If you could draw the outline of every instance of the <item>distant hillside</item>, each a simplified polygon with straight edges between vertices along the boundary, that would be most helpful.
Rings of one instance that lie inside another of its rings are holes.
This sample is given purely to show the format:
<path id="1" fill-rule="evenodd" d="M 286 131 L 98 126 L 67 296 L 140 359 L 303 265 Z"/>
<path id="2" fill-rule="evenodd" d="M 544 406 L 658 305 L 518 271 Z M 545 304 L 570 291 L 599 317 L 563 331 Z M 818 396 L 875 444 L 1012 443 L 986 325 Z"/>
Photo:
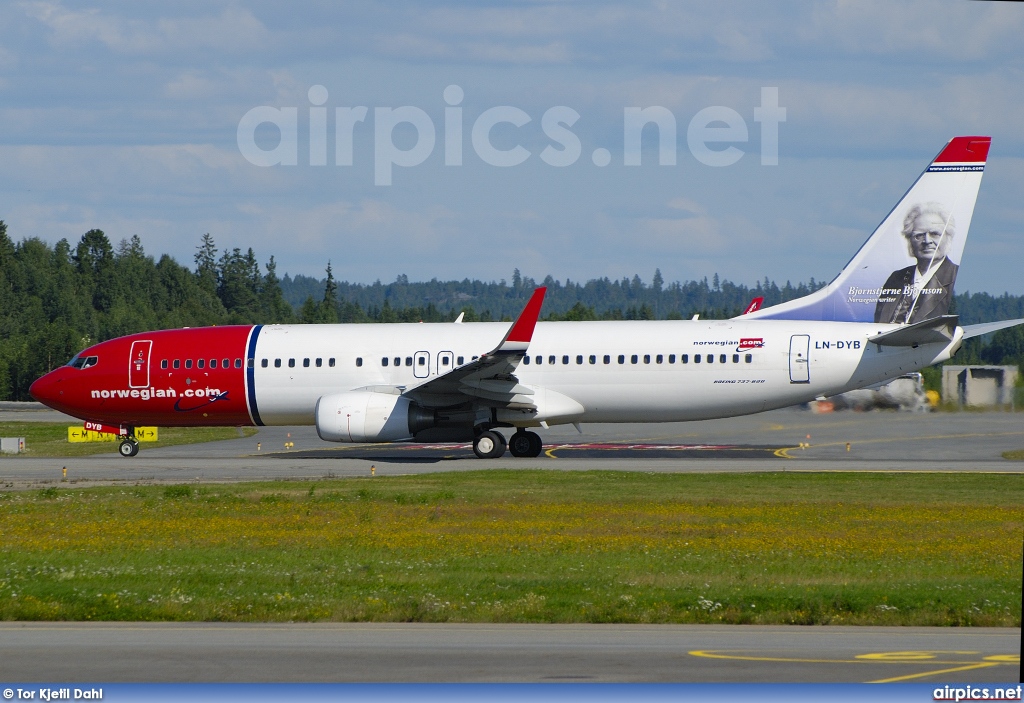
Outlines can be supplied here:
<path id="1" fill-rule="evenodd" d="M 74 246 L 64 238 L 53 246 L 33 236 L 17 242 L 7 236 L 7 226 L 0 220 L 0 399 L 27 400 L 30 383 L 92 343 L 145 330 L 225 324 L 446 321 L 464 311 L 466 321 L 510 319 L 519 313 L 537 282 L 513 270 L 510 281 L 486 282 L 477 280 L 412 282 L 404 275 L 391 283 L 357 284 L 335 281 L 328 263 L 324 280 L 301 275 L 278 278 L 273 256 L 261 267 L 253 250 L 218 250 L 210 234 L 203 237 L 194 256 L 194 269 L 162 254 L 158 260 L 144 251 L 139 236 L 113 244 L 101 230 L 89 230 Z M 542 315 L 546 319 L 653 319 L 701 317 L 722 318 L 739 314 L 755 296 L 763 296 L 767 306 L 805 295 L 822 286 L 818 281 L 780 286 L 768 279 L 751 286 L 713 279 L 666 283 L 658 270 L 647 283 L 637 275 L 616 280 L 559 281 L 549 276 L 540 283 L 549 288 Z M 1021 363 L 1024 359 L 1024 330 L 1018 328 L 997 333 L 990 342 L 972 339 L 956 357 L 957 363 Z M 954 306 L 965 324 L 1024 316 L 1024 297 L 978 293 L 957 295 Z"/>
<path id="2" fill-rule="evenodd" d="M 478 280 L 413 282 L 403 275 L 391 283 L 364 284 L 335 281 L 337 299 L 356 305 L 365 310 L 381 309 L 387 304 L 392 310 L 433 307 L 442 315 L 467 308 L 495 319 L 514 317 L 537 284 L 547 286 L 544 315 L 564 316 L 577 305 L 590 309 L 600 318 L 619 311 L 624 317 L 631 308 L 638 314 L 657 319 L 687 317 L 699 312 L 702 317 L 727 317 L 739 314 L 755 296 L 764 296 L 766 307 L 806 295 L 825 284 L 812 279 L 805 283 L 778 285 L 767 278 L 753 287 L 720 280 L 717 273 L 709 280 L 664 283 L 659 270 L 655 271 L 649 284 L 636 275 L 616 280 L 595 278 L 584 283 L 567 280 L 563 283 L 548 276 L 540 283 L 513 270 L 510 282 L 486 282 Z M 952 312 L 959 314 L 963 325 L 1005 319 L 1024 318 L 1024 296 L 963 293 L 955 296 Z M 283 299 L 298 311 L 309 296 L 316 302 L 323 298 L 327 281 L 299 274 L 294 277 L 285 274 L 280 283 Z"/>
<path id="3" fill-rule="evenodd" d="M 521 277 L 517 268 L 512 272 L 511 281 L 487 282 L 478 280 L 413 282 L 403 275 L 391 283 L 356 284 L 339 281 L 335 283 L 337 300 L 357 305 L 365 310 L 380 309 L 386 304 L 392 309 L 435 307 L 442 314 L 467 308 L 495 319 L 515 317 L 532 290 L 539 285 L 548 287 L 543 314 L 560 316 L 581 305 L 603 318 L 617 312 L 627 316 L 631 308 L 637 316 L 659 319 L 689 317 L 698 312 L 705 317 L 721 317 L 739 314 L 755 296 L 764 296 L 766 306 L 803 296 L 821 286 L 812 279 L 807 283 L 778 285 L 766 279 L 753 287 L 720 280 L 716 273 L 712 280 L 665 283 L 659 270 L 655 271 L 650 282 L 645 282 L 637 275 L 616 280 L 606 278 L 590 280 L 584 283 L 567 280 L 561 282 L 549 276 L 540 282 L 528 277 Z M 323 297 L 327 280 L 301 275 L 293 277 L 286 274 L 279 283 L 284 299 L 297 309 L 310 297 L 317 301 Z"/>

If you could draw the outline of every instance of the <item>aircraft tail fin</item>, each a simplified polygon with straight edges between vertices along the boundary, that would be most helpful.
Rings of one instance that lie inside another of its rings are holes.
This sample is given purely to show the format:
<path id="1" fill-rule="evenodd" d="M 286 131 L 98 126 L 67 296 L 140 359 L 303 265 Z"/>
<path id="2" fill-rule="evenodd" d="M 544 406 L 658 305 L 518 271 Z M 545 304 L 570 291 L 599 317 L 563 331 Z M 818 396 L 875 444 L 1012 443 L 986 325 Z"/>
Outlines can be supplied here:
<path id="1" fill-rule="evenodd" d="M 748 313 L 748 318 L 811 320 L 911 324 L 946 315 L 952 300 L 954 284 L 973 213 L 990 145 L 990 137 L 962 136 L 950 140 L 837 277 L 822 289 L 802 298 Z"/>

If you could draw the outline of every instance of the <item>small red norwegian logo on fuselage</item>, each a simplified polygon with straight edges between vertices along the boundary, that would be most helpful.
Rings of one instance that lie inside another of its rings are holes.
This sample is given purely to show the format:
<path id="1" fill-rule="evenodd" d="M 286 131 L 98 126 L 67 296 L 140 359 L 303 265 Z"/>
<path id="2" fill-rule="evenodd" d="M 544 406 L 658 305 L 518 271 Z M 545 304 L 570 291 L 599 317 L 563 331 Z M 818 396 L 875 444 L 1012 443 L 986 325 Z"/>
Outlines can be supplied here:
<path id="1" fill-rule="evenodd" d="M 736 351 L 741 351 L 753 349 L 760 349 L 764 347 L 764 343 L 763 338 L 741 338 Z"/>

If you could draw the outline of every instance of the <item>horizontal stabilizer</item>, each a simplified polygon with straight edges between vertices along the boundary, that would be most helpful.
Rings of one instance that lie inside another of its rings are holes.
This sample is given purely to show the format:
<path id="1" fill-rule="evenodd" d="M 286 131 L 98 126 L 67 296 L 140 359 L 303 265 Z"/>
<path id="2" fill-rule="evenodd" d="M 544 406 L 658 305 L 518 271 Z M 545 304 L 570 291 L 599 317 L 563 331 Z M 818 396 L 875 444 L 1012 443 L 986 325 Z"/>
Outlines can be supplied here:
<path id="1" fill-rule="evenodd" d="M 940 343 L 947 344 L 953 340 L 959 320 L 957 315 L 945 315 L 909 325 L 902 326 L 892 331 L 869 338 L 868 342 L 885 346 L 913 347 L 924 344 L 933 344 Z"/>
<path id="2" fill-rule="evenodd" d="M 1019 325 L 1024 324 L 1024 319 L 1009 320 L 964 326 L 964 339 L 980 336 Z"/>

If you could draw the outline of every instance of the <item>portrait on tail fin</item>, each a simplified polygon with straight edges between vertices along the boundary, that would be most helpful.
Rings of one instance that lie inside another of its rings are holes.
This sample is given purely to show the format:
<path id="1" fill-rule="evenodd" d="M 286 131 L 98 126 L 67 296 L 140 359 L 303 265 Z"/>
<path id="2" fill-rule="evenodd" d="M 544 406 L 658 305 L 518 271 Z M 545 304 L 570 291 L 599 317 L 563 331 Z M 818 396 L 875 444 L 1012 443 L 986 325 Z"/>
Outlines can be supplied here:
<path id="1" fill-rule="evenodd" d="M 905 239 L 908 252 L 917 263 L 893 272 L 884 283 L 878 297 L 874 315 L 874 322 L 903 324 L 919 322 L 946 314 L 950 307 L 958 266 L 946 257 L 955 235 L 956 223 L 951 214 L 938 203 L 915 204 L 905 215 L 901 235 Z"/>
<path id="2" fill-rule="evenodd" d="M 805 297 L 748 313 L 748 319 L 786 319 L 895 324 L 913 324 L 948 314 L 952 299 L 953 287 L 970 227 L 990 145 L 990 137 L 961 136 L 949 141 L 841 271 L 829 284 Z"/>

